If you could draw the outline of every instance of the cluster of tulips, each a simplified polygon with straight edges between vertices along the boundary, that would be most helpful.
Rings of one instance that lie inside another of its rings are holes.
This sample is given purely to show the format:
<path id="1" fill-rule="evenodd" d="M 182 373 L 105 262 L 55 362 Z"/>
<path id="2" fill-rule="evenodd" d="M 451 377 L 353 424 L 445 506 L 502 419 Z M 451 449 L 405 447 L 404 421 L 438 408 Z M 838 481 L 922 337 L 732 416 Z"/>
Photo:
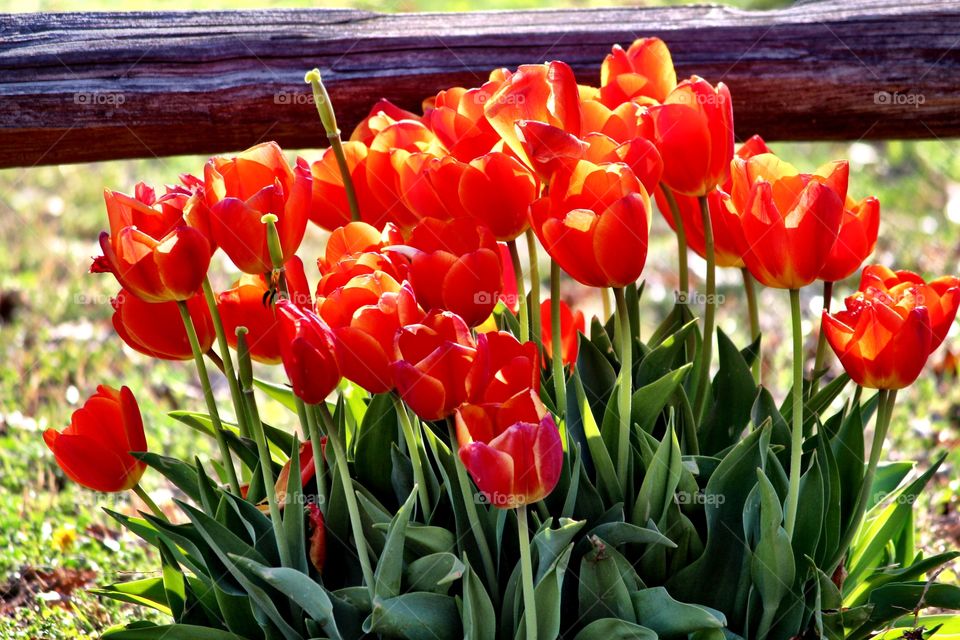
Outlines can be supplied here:
<path id="1" fill-rule="evenodd" d="M 109 225 L 91 271 L 113 274 L 122 289 L 113 302 L 115 330 L 129 347 L 155 358 L 196 361 L 211 430 L 220 445 L 222 478 L 232 494 L 246 497 L 252 483 L 261 484 L 278 541 L 283 537 L 282 494 L 287 480 L 276 481 L 267 435 L 258 413 L 252 362 L 283 365 L 306 442 L 298 465 L 306 478 L 325 478 L 319 447 L 331 447 L 342 482 L 351 487 L 345 434 L 328 407 L 328 398 L 346 384 L 391 397 L 414 475 L 418 506 L 429 515 L 436 502 L 424 473 L 424 436 L 431 422 L 459 453 L 454 478 L 467 498 L 462 506 L 486 565 L 491 552 L 477 524 L 477 503 L 467 475 L 490 506 L 517 511 L 527 638 L 538 637 L 526 507 L 540 503 L 557 485 L 573 442 L 563 426 L 585 318 L 560 301 L 561 273 L 599 292 L 610 309 L 619 368 L 613 428 L 604 433 L 624 495 L 635 495 L 631 473 L 636 335 L 631 306 L 646 261 L 653 199 L 678 238 L 679 307 L 689 309 L 688 248 L 707 260 L 703 323 L 689 389 L 694 420 L 702 421 L 710 406 L 717 267 L 741 269 L 754 339 L 760 336 L 754 283 L 791 292 L 794 356 L 789 482 L 783 505 L 786 535 L 795 532 L 802 469 L 804 400 L 815 395 L 829 344 L 854 383 L 881 391 L 875 438 L 882 444 L 896 391 L 917 379 L 930 353 L 944 341 L 960 303 L 960 280 L 947 276 L 927 282 L 916 274 L 875 265 L 864 268 L 859 288 L 835 314 L 829 308 L 834 283 L 853 275 L 873 251 L 879 228 L 879 202 L 871 196 L 859 201 L 848 195 L 848 164 L 837 161 L 805 173 L 773 154 L 758 135 L 735 148 L 732 100 L 727 87 L 696 77 L 678 82 L 669 51 L 660 39 L 648 38 L 612 51 L 602 63 L 600 88 L 578 85 L 570 66 L 559 62 L 495 70 L 480 88 L 451 87 L 424 101 L 422 116 L 381 101 L 344 142 L 318 72 L 307 74 L 331 145 L 316 162 L 290 164 L 274 142 L 207 161 L 201 177 L 185 175 L 161 194 L 140 183 L 133 194 L 105 192 Z M 43 434 L 67 476 L 97 491 L 134 490 L 155 508 L 138 483 L 145 469 L 143 423 L 130 389 L 99 388 L 62 431 Z M 820 345 L 809 385 L 805 387 L 798 290 L 818 281 L 825 283 Z M 261 479 L 249 464 L 238 469 L 229 443 L 232 425 L 221 419 L 207 368 L 209 360 L 226 376 L 238 437 L 256 443 Z M 354 491 L 344 492 L 365 586 L 377 583 Z M 216 292 L 208 279 L 211 255 L 221 249 L 242 274 L 230 288 Z M 296 256 L 310 222 L 330 233 L 315 271 Z M 324 501 L 312 508 L 314 566 L 322 567 Z M 541 301 L 538 250 L 551 258 L 550 297 Z M 865 473 L 872 480 L 881 451 L 875 446 Z M 281 565 L 295 567 L 299 561 L 280 545 Z M 686 433 L 684 446 L 697 454 L 695 438 Z M 522 235 L 527 245 L 527 266 L 517 245 Z M 759 357 L 752 374 L 760 381 Z"/>

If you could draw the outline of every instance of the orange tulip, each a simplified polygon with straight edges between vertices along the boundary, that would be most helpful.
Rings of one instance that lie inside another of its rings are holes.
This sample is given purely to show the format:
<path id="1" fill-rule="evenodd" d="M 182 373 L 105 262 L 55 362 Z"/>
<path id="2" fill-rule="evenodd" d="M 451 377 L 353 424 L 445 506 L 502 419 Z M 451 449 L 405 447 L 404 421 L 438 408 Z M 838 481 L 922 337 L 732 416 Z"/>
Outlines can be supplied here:
<path id="1" fill-rule="evenodd" d="M 570 172 L 558 172 L 548 195 L 535 202 L 531 209 L 531 220 L 534 231 L 549 254 L 573 278 L 586 285 L 599 287 L 625 286 L 639 278 L 645 264 L 650 218 L 650 202 L 644 187 L 623 163 L 598 165 L 582 159 Z"/>
<path id="2" fill-rule="evenodd" d="M 397 106 L 385 99 L 380 99 L 371 109 L 367 116 L 355 128 L 350 137 L 350 141 L 356 141 L 369 146 L 378 133 L 393 123 L 404 120 L 420 121 L 420 117 L 413 113 Z"/>
<path id="3" fill-rule="evenodd" d="M 664 165 L 663 181 L 677 193 L 696 196 L 705 195 L 726 180 L 734 150 L 734 136 L 732 102 L 729 91 L 722 82 L 715 88 L 701 78 L 695 76 L 682 82 L 665 98 L 664 103 L 649 108 L 646 126 L 662 157 Z"/>
<path id="4" fill-rule="evenodd" d="M 510 149 L 528 165 L 532 166 L 517 134 L 516 125 L 522 121 L 537 121 L 557 127 L 575 136 L 580 135 L 580 106 L 578 89 L 573 71 L 566 63 L 556 61 L 538 65 L 521 65 L 484 104 L 484 112 L 488 121 Z"/>
<path id="5" fill-rule="evenodd" d="M 325 401 L 326 397 L 338 386 L 341 376 L 336 356 L 335 340 L 332 331 L 314 312 L 304 310 L 288 300 L 281 300 L 276 305 L 276 314 L 279 326 L 278 342 L 285 371 L 295 394 L 307 404 L 317 404 Z"/>
<path id="6" fill-rule="evenodd" d="M 539 392 L 540 382 L 539 350 L 535 342 L 520 343 L 511 333 L 497 331 L 480 334 L 477 338 L 476 355 L 466 380 L 467 400 L 473 404 L 502 403 L 518 393 L 528 390 Z"/>
<path id="7" fill-rule="evenodd" d="M 491 151 L 498 141 L 499 137 L 484 115 L 484 106 L 502 83 L 502 77 L 505 70 L 491 72 L 491 78 L 479 88 L 469 88 L 455 87 L 439 92 L 424 110 L 423 122 L 430 128 L 453 157 L 463 162 L 468 162 Z"/>
<path id="8" fill-rule="evenodd" d="M 185 360 L 193 358 L 193 354 L 177 304 L 173 302 L 149 303 L 123 289 L 111 301 L 114 311 L 112 322 L 117 333 L 126 344 L 138 352 L 156 358 L 170 360 Z M 197 294 L 186 302 L 195 327 L 202 352 L 209 351 L 216 336 L 209 310 L 202 294 Z"/>
<path id="9" fill-rule="evenodd" d="M 447 311 L 432 311 L 419 323 L 402 327 L 397 336 L 396 345 L 400 359 L 392 365 L 397 392 L 407 405 L 423 420 L 439 420 L 450 416 L 467 397 L 466 379 L 477 351 L 468 326 L 459 316 Z"/>
<path id="10" fill-rule="evenodd" d="M 843 214 L 843 204 L 846 194 L 848 167 L 847 162 L 834 162 L 819 169 L 813 174 L 801 174 L 794 167 L 770 154 L 761 154 L 746 160 L 737 157 L 734 162 L 730 200 L 734 210 L 740 212 L 739 220 L 742 230 L 741 256 L 754 278 L 767 287 L 798 289 L 816 280 L 836 241 Z"/>
<path id="11" fill-rule="evenodd" d="M 888 304 L 922 306 L 927 307 L 932 333 L 931 351 L 940 346 L 946 337 L 953 322 L 960 304 L 960 279 L 953 276 L 943 276 L 926 283 L 922 277 L 915 273 L 905 270 L 894 271 L 881 265 L 870 265 L 863 270 L 859 289 L 860 293 L 847 300 L 852 303 L 864 297 L 879 298 Z"/>
<path id="12" fill-rule="evenodd" d="M 853 274 L 873 251 L 878 237 L 880 213 L 880 202 L 874 197 L 868 197 L 857 203 L 847 196 L 837 240 L 817 278 L 829 282 L 841 281 Z"/>
<path id="13" fill-rule="evenodd" d="M 342 176 L 332 148 L 327 147 L 320 159 L 310 164 L 312 179 L 312 196 L 309 214 L 310 220 L 322 228 L 331 231 L 350 222 L 352 214 L 350 210 Z M 377 222 L 381 217 L 377 208 L 378 204 L 370 191 L 367 181 L 367 169 L 366 160 L 369 150 L 364 144 L 354 141 L 343 142 L 344 153 L 362 218 Z"/>
<path id="14" fill-rule="evenodd" d="M 408 243 L 414 250 L 410 266 L 410 281 L 419 302 L 427 309 L 443 309 L 458 314 L 470 327 L 479 324 L 489 316 L 495 306 L 502 287 L 501 260 L 496 241 L 489 229 L 470 220 L 462 218 L 449 221 L 425 218 L 411 232 Z"/>
<path id="15" fill-rule="evenodd" d="M 600 100 L 609 107 L 614 108 L 621 104 L 632 101 L 643 102 L 664 102 L 677 85 L 677 78 L 670 52 L 664 42 L 657 37 L 636 39 L 625 52 L 620 45 L 614 45 L 610 54 L 604 59 L 601 69 Z"/>
<path id="16" fill-rule="evenodd" d="M 318 261 L 318 266 L 321 272 L 325 274 L 336 268 L 338 264 L 346 260 L 353 259 L 362 254 L 382 252 L 387 246 L 403 244 L 403 236 L 395 226 L 391 224 L 386 225 L 382 231 L 365 222 L 351 222 L 333 231 L 327 241 L 324 254 Z"/>
<path id="17" fill-rule="evenodd" d="M 312 180 L 310 168 L 300 159 L 292 170 L 277 143 L 267 142 L 250 148 L 234 157 L 214 157 L 207 162 L 204 172 L 206 198 L 210 210 L 211 228 L 215 240 L 241 271 L 250 274 L 260 274 L 270 271 L 272 267 L 267 241 L 267 226 L 261 222 L 262 215 L 270 213 L 277 216 L 277 226 L 284 263 L 294 254 L 303 239 L 312 197 Z"/>
<path id="18" fill-rule="evenodd" d="M 498 508 L 514 508 L 541 500 L 552 492 L 559 478 L 563 461 L 563 448 L 558 429 L 552 416 L 548 414 L 539 419 L 523 420 L 505 423 L 504 419 L 509 413 L 499 412 L 494 419 L 484 406 L 466 405 L 457 411 L 457 428 L 460 459 L 489 503 Z"/>
<path id="19" fill-rule="evenodd" d="M 469 162 L 460 178 L 457 202 L 461 202 L 466 213 L 490 229 L 497 240 L 502 241 L 513 240 L 526 231 L 529 226 L 529 207 L 539 194 L 539 180 L 517 160 L 502 152 L 491 152 Z"/>
<path id="20" fill-rule="evenodd" d="M 248 331 L 246 339 L 252 359 L 265 364 L 276 364 L 281 361 L 280 326 L 272 305 L 270 283 L 264 274 L 258 275 L 244 274 L 231 287 L 218 295 L 217 307 L 223 323 L 228 343 L 232 348 L 237 349 L 236 329 L 240 326 L 246 327 Z M 308 309 L 313 306 L 302 263 L 296 255 L 286 263 L 285 270 L 288 298 L 301 308 Z"/>
<path id="21" fill-rule="evenodd" d="M 146 468 L 145 464 L 135 459 L 130 453 L 148 451 L 142 419 L 137 402 L 130 389 L 124 386 L 119 391 L 102 384 L 82 407 L 73 413 L 70 425 L 60 432 L 50 428 L 43 433 L 44 441 L 53 453 L 59 466 L 70 479 L 94 491 L 113 492 L 128 490 L 137 485 Z"/>
<path id="22" fill-rule="evenodd" d="M 581 130 L 582 134 L 601 133 L 618 142 L 623 142 L 640 136 L 640 106 L 631 102 L 626 102 L 614 108 L 609 108 L 599 101 L 593 99 L 581 101 L 581 108 L 582 117 L 581 124 Z"/>
<path id="23" fill-rule="evenodd" d="M 417 219 L 429 217 L 445 220 L 466 215 L 458 191 L 461 178 L 469 166 L 449 155 L 438 156 L 427 152 L 411 153 L 405 161 L 396 167 L 398 187 L 402 202 Z"/>
<path id="24" fill-rule="evenodd" d="M 574 313 L 565 301 L 560 301 L 561 355 L 563 364 L 569 366 L 576 362 L 578 353 L 579 333 L 585 333 L 585 316 L 579 309 Z M 552 344 L 551 299 L 547 298 L 541 304 L 541 337 L 545 353 L 549 358 L 553 359 Z"/>

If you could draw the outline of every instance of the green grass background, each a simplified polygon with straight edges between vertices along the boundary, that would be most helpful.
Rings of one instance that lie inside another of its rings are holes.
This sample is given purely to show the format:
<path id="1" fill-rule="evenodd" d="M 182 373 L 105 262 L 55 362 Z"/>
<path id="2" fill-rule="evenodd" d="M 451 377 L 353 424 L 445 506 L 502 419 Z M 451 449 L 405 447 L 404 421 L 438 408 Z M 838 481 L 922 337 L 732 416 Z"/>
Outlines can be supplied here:
<path id="1" fill-rule="evenodd" d="M 97 253 L 96 236 L 106 224 L 102 196 L 104 186 L 129 192 L 140 179 L 157 186 L 174 181 L 179 172 L 200 172 L 204 157 L 173 158 L 0 170 L 0 297 L 17 305 L 11 321 L 0 321 L 0 597 L 30 569 L 49 571 L 60 568 L 94 571 L 100 584 L 153 573 L 156 561 L 136 540 L 119 532 L 99 509 L 132 510 L 128 497 L 96 495 L 66 483 L 40 438 L 43 428 L 65 426 L 73 409 L 101 383 L 130 385 L 137 394 L 146 418 L 150 448 L 180 457 L 204 456 L 210 447 L 164 415 L 173 408 L 200 408 L 202 404 L 190 365 L 150 361 L 124 348 L 111 328 L 109 298 L 117 292 L 112 278 L 87 274 L 90 257 Z M 957 273 L 960 252 L 960 144 L 950 139 L 915 142 L 774 144 L 776 152 L 801 167 L 812 168 L 829 159 L 851 158 L 851 192 L 855 197 L 876 194 L 882 202 L 882 228 L 875 260 L 928 274 Z M 894 421 L 888 457 L 926 462 L 936 448 L 954 450 L 932 493 L 919 505 L 923 544 L 930 550 L 959 545 L 958 502 L 958 389 L 952 377 L 939 378 L 929 371 L 902 397 Z M 32 584 L 24 603 L 0 617 L 0 638 L 94 638 L 103 627 L 143 614 L 133 607 L 115 605 L 78 590 L 65 599 L 44 591 L 44 584 Z M 656 218 L 647 270 L 646 324 L 653 325 L 668 306 L 675 281 L 675 241 L 662 219 Z M 782 319 L 788 315 L 785 292 L 763 291 L 764 342 L 773 374 L 766 379 L 782 393 L 788 383 Z M 36 11 L 182 9 L 183 4 L 165 0 L 134 0 L 122 3 L 75 0 L 0 1 L 0 11 Z M 351 5 L 365 9 L 410 11 L 549 6 L 522 0 L 472 1 L 409 0 L 398 2 L 358 2 Z M 728 301 L 721 310 L 720 327 L 744 340 L 738 273 L 722 273 L 720 281 Z M 333 6 L 337 3 L 232 0 L 204 9 L 294 6 Z M 323 238 L 312 228 L 303 257 L 309 265 Z M 149 474 L 145 483 L 161 501 L 168 496 L 166 487 Z M 805 295 L 809 318 L 816 318 L 820 300 L 812 289 Z M 731 3 L 744 8 L 762 8 L 783 2 L 748 0 Z M 228 264 L 219 262 L 218 284 L 225 287 L 231 278 Z M 931 360 L 938 362 L 947 348 L 960 349 L 955 334 Z M 838 285 L 836 299 L 855 288 L 855 281 Z M 566 290 L 572 296 L 583 290 L 570 285 Z M 562 4 L 590 6 L 594 1 Z"/>

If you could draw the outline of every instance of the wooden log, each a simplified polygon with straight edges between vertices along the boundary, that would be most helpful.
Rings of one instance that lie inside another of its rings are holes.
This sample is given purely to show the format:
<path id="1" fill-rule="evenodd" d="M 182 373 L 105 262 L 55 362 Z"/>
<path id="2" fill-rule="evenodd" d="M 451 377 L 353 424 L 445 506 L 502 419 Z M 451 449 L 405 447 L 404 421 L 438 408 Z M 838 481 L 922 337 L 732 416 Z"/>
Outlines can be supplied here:
<path id="1" fill-rule="evenodd" d="M 835 0 L 764 12 L 749 12 L 718 6 L 385 15 L 351 10 L 298 10 L 0 15 L 0 166 L 20 166 L 237 150 L 270 138 L 289 148 L 319 147 L 325 142 L 303 75 L 309 68 L 320 67 L 347 133 L 381 96 L 414 110 L 423 98 L 447 86 L 480 84 L 491 69 L 553 59 L 569 62 L 583 83 L 598 83 L 600 62 L 613 43 L 627 45 L 638 36 L 657 35 L 670 45 L 680 76 L 695 74 L 727 83 L 733 93 L 738 137 L 759 133 L 772 140 L 841 140 L 942 137 L 960 135 L 960 3 L 948 0 Z"/>

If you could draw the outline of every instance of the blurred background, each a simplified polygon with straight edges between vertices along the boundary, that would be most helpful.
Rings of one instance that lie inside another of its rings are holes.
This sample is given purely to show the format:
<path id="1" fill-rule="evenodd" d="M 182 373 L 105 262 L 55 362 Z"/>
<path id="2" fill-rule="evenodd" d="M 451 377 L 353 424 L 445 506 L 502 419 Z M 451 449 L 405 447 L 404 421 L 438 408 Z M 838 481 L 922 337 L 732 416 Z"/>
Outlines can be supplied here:
<path id="1" fill-rule="evenodd" d="M 205 454 L 209 445 L 164 415 L 169 409 L 202 407 L 192 365 L 148 360 L 124 347 L 112 330 L 110 298 L 118 292 L 113 278 L 88 274 L 90 258 L 98 252 L 96 237 L 106 224 L 102 195 L 104 187 L 130 193 L 139 180 L 160 187 L 184 172 L 201 173 L 205 157 L 170 158 L 0 170 L 0 386 L 0 638 L 94 638 L 103 627 L 143 614 L 85 592 L 81 587 L 113 582 L 157 566 L 145 548 L 121 534 L 99 507 L 132 512 L 128 496 L 100 496 L 67 484 L 40 438 L 43 429 L 67 425 L 71 413 L 99 384 L 130 385 L 138 395 L 153 450 L 184 458 Z M 873 261 L 932 275 L 960 272 L 960 142 L 951 140 L 838 143 L 771 143 L 776 153 L 802 169 L 811 169 L 830 159 L 851 160 L 851 195 L 856 199 L 875 194 L 883 205 L 880 238 Z M 930 551 L 960 546 L 960 522 L 958 518 L 960 415 L 954 352 L 960 350 L 956 327 L 917 384 L 900 396 L 888 447 L 888 458 L 926 464 L 936 450 L 953 451 L 918 512 L 924 534 L 918 542 Z M 672 306 L 676 277 L 676 241 L 664 220 L 655 218 L 643 302 L 645 330 L 650 331 Z M 784 330 L 789 330 L 787 295 L 781 291 L 761 292 L 766 381 L 781 398 L 789 382 Z M 124 3 L 84 0 L 0 1 L 0 12 L 182 9 L 184 4 L 168 0 L 128 0 Z M 379 11 L 424 11 L 547 7 L 536 0 L 404 0 L 383 2 L 359 0 L 350 6 Z M 747 344 L 739 272 L 721 270 L 718 281 L 727 300 L 721 309 L 720 326 L 740 344 Z M 815 286 L 805 292 L 807 348 L 812 360 L 821 299 Z M 224 0 L 216 8 L 340 6 L 344 3 L 253 0 Z M 584 287 L 568 286 L 564 296 L 590 313 L 600 306 Z M 323 243 L 322 233 L 312 226 L 301 254 L 308 269 Z M 752 10 L 788 5 L 778 0 L 739 0 L 727 3 Z M 160 502 L 170 497 L 153 474 L 146 475 L 146 486 Z M 225 289 L 234 277 L 222 260 L 214 285 Z M 584 6 L 634 3 L 589 0 L 582 2 L 551 2 L 549 6 Z M 857 286 L 856 278 L 836 286 L 834 305 Z M 694 287 L 702 286 L 703 263 L 692 256 Z M 319 152 L 306 150 L 301 153 L 311 161 Z"/>

